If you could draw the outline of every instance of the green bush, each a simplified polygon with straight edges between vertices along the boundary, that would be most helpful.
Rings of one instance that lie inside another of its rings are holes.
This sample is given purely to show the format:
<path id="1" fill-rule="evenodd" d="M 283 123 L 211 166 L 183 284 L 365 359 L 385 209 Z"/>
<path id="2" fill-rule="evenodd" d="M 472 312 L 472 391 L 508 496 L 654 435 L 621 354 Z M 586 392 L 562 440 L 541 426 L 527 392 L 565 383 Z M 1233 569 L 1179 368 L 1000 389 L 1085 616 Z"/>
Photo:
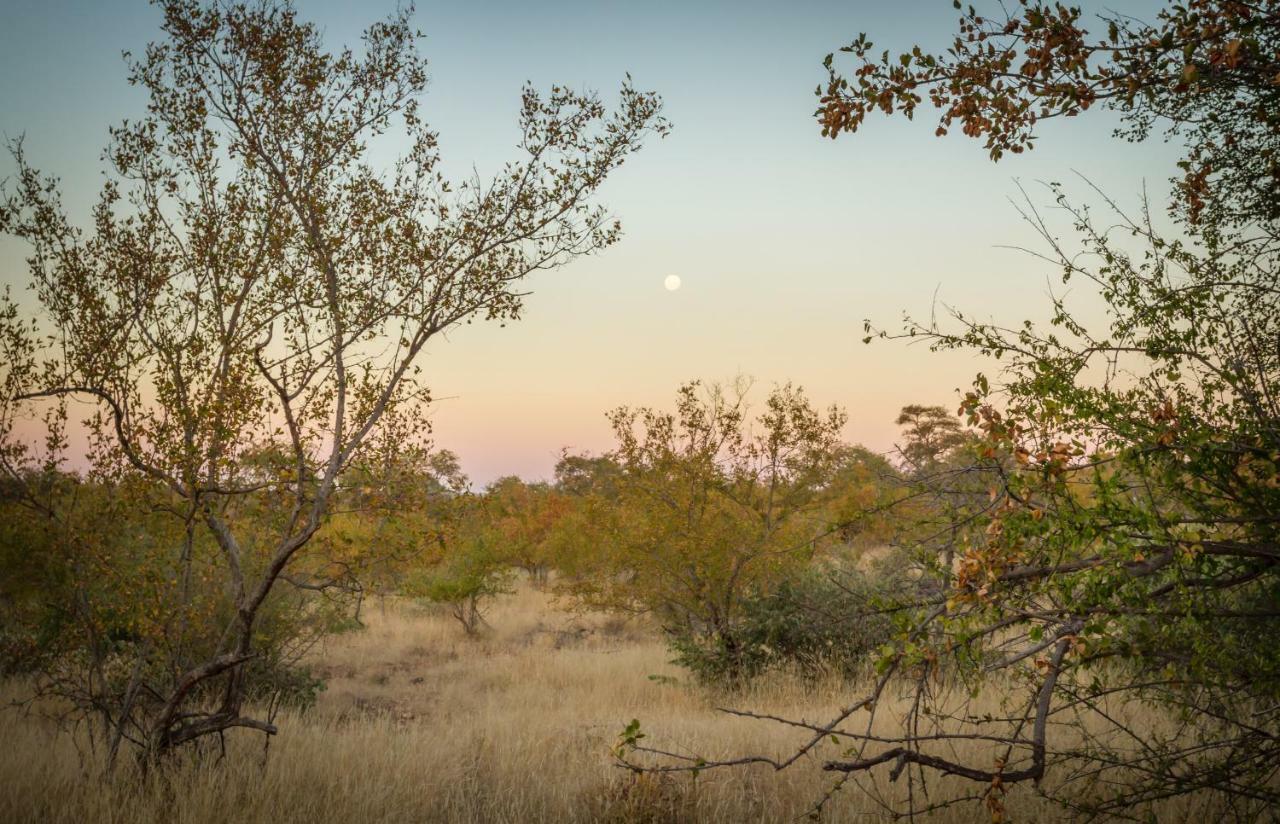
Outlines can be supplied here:
<path id="1" fill-rule="evenodd" d="M 833 671 L 850 678 L 859 672 L 868 656 L 888 640 L 894 628 L 888 616 L 875 611 L 885 593 L 862 574 L 844 573 L 838 577 L 811 571 L 800 577 L 786 580 L 770 591 L 752 594 L 742 602 L 739 616 L 728 631 L 712 636 L 677 630 L 671 634 L 671 644 L 676 654 L 675 663 L 688 668 L 702 683 L 739 684 L 772 669 L 792 668 L 811 678 Z"/>
<path id="2" fill-rule="evenodd" d="M 459 621 L 467 635 L 475 635 L 484 623 L 483 612 L 485 602 L 499 595 L 511 592 L 512 571 L 496 548 L 494 540 L 482 528 L 464 536 L 457 542 L 452 555 L 432 569 L 409 576 L 402 587 L 403 594 L 433 603 L 447 605 L 455 618 Z"/>

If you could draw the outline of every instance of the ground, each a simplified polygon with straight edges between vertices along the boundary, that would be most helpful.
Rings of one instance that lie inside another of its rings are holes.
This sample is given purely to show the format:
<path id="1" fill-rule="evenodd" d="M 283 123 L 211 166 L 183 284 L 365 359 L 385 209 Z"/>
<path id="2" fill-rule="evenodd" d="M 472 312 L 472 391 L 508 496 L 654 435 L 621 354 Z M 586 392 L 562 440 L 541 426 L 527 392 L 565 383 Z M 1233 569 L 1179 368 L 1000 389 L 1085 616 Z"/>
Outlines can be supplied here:
<path id="1" fill-rule="evenodd" d="M 399 600 L 371 600 L 363 610 L 364 629 L 331 639 L 313 655 L 328 684 L 312 710 L 279 714 L 280 733 L 265 750 L 263 735 L 247 732 L 229 737 L 226 756 L 216 764 L 189 765 L 138 783 L 90 777 L 99 756 L 42 718 L 0 711 L 0 821 L 109 822 L 166 821 L 176 824 L 330 822 L 725 822 L 801 820 L 834 780 L 817 767 L 841 748 L 834 744 L 781 774 L 760 766 L 669 779 L 635 778 L 617 767 L 609 753 L 624 725 L 636 717 L 652 742 L 712 758 L 750 753 L 785 754 L 807 737 L 805 731 L 761 721 L 727 717 L 715 708 L 728 704 L 791 717 L 822 719 L 857 690 L 834 679 L 813 685 L 784 674 L 765 679 L 746 693 L 728 694 L 697 687 L 673 664 L 659 634 L 641 620 L 569 611 L 549 594 L 524 586 L 492 607 L 482 636 L 469 639 L 446 612 Z M 874 798 L 850 783 L 825 808 L 822 822 L 886 821 L 886 811 Z M 1008 800 L 1011 821 L 1047 821 L 1060 817 L 1028 788 L 1016 788 Z M 970 804 L 922 820 L 987 822 L 991 818 L 979 804 Z M 933 797 L 979 789 L 968 783 L 942 783 Z M 880 778 L 877 786 L 892 798 L 906 790 Z"/>

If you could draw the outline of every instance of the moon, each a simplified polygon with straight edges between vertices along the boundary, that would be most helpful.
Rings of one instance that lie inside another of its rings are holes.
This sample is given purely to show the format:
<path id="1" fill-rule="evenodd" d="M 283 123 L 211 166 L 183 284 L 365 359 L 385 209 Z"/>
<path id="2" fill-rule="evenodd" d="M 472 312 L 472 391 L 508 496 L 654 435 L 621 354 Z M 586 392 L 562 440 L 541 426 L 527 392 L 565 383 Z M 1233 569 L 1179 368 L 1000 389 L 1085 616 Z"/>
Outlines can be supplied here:
<path id="1" fill-rule="evenodd" d="M 677 291 L 681 286 L 681 279 L 678 275 L 670 274 L 664 280 L 664 287 L 669 291 Z"/>

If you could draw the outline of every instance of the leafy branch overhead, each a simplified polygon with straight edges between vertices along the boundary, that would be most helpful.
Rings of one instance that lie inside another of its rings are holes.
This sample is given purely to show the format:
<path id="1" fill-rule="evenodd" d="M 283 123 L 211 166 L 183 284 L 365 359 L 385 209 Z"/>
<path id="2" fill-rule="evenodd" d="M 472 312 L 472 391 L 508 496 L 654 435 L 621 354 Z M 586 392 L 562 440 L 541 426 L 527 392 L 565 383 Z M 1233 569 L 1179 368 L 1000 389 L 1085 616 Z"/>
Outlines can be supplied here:
<path id="1" fill-rule="evenodd" d="M 1244 223 L 1280 220 L 1280 33 L 1280 8 L 1273 2 L 1249 3 L 1230 0 L 1195 0 L 1163 6 L 1150 23 L 1125 14 L 1107 12 L 1091 22 L 1079 7 L 1020 0 L 1010 8 L 987 13 L 965 6 L 954 41 L 944 53 L 918 47 L 899 53 L 877 52 L 865 33 L 839 50 L 853 59 L 852 69 L 843 72 L 833 54 L 826 57 L 827 81 L 818 88 L 817 118 L 826 137 L 859 131 L 872 111 L 912 117 L 926 101 L 938 111 L 938 136 L 957 128 L 966 136 L 982 140 L 993 160 L 1034 148 L 1038 124 L 1049 119 L 1078 116 L 1099 105 L 1120 111 L 1124 122 L 1117 135 L 1139 141 L 1161 128 L 1187 145 L 1187 155 L 1180 165 L 1178 209 L 1194 223 Z M 1216 214 L 1213 221 L 1203 221 L 1206 209 Z"/>

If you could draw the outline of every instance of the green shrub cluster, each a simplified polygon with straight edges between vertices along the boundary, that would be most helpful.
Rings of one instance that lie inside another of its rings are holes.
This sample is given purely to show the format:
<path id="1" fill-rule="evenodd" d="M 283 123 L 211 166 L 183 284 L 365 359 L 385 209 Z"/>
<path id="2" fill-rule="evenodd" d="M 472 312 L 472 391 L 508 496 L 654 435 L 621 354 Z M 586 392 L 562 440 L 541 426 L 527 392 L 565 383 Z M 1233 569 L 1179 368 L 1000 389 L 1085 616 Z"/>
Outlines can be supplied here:
<path id="1" fill-rule="evenodd" d="M 688 669 L 700 681 L 708 684 L 739 685 L 770 670 L 791 668 L 811 678 L 834 672 L 849 678 L 859 673 L 870 655 L 888 641 L 893 631 L 892 620 L 878 608 L 886 593 L 869 578 L 857 573 L 832 574 L 810 571 L 785 580 L 770 591 L 751 594 L 741 604 L 740 617 L 728 633 L 710 635 L 684 629 L 670 632 L 671 644 L 676 654 L 674 662 Z"/>

